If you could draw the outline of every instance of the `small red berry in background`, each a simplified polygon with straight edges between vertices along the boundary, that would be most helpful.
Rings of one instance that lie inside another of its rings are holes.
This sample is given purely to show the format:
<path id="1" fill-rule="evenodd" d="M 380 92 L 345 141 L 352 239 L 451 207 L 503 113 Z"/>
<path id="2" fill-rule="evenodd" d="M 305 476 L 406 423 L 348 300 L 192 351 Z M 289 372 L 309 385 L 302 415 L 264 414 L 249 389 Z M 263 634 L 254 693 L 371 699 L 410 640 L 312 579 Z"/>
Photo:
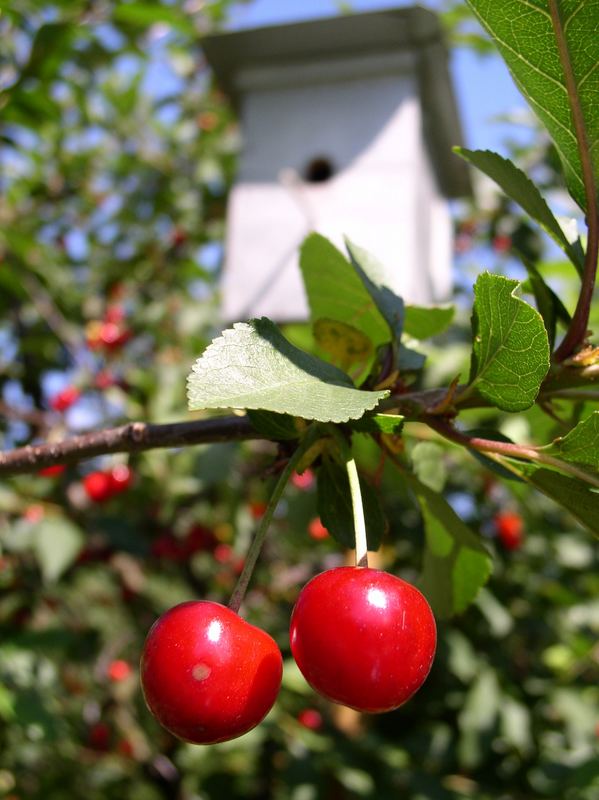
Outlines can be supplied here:
<path id="1" fill-rule="evenodd" d="M 125 319 L 125 311 L 123 307 L 119 305 L 112 305 L 107 307 L 104 316 L 104 322 L 117 324 L 121 322 Z"/>
<path id="2" fill-rule="evenodd" d="M 471 236 L 466 234 L 459 234 L 454 241 L 454 250 L 456 254 L 463 254 L 470 250 L 473 244 L 473 240 Z"/>
<path id="3" fill-rule="evenodd" d="M 212 111 L 203 111 L 198 115 L 197 120 L 198 125 L 200 129 L 206 132 L 209 132 L 215 129 L 218 124 L 219 119 L 217 114 Z"/>
<path id="4" fill-rule="evenodd" d="M 73 386 L 69 386 L 59 392 L 50 399 L 50 407 L 57 412 L 63 412 L 69 409 L 79 398 L 81 394 L 79 390 Z"/>
<path id="5" fill-rule="evenodd" d="M 177 248 L 185 244 L 188 239 L 187 233 L 184 229 L 180 228 L 175 228 L 171 234 L 171 238 L 170 243 L 173 248 Z"/>
<path id="6" fill-rule="evenodd" d="M 83 480 L 83 485 L 86 493 L 93 502 L 100 503 L 105 501 L 129 488 L 133 480 L 133 474 L 130 468 L 125 465 L 120 464 L 107 471 L 95 471 L 87 475 Z"/>
<path id="7" fill-rule="evenodd" d="M 109 499 L 112 495 L 112 488 L 113 486 L 110 474 L 103 471 L 95 471 L 85 476 L 83 480 L 83 485 L 86 493 L 90 500 L 96 503 L 100 503 Z"/>
<path id="8" fill-rule="evenodd" d="M 300 473 L 294 472 L 291 477 L 291 482 L 293 486 L 301 491 L 306 491 L 310 489 L 314 482 L 314 473 L 309 468 Z"/>
<path id="9" fill-rule="evenodd" d="M 151 552 L 154 557 L 163 560 L 176 562 L 185 560 L 187 554 L 183 543 L 170 534 L 165 534 L 154 539 L 151 545 Z"/>
<path id="10" fill-rule="evenodd" d="M 118 384 L 118 380 L 117 379 L 110 370 L 102 370 L 97 373 L 94 379 L 94 384 L 97 389 L 104 390 L 110 388 Z"/>
<path id="11" fill-rule="evenodd" d="M 301 711 L 297 717 L 298 722 L 304 727 L 310 730 L 317 731 L 321 729 L 323 724 L 322 716 L 318 710 L 310 708 Z"/>
<path id="12" fill-rule="evenodd" d="M 61 474 L 65 471 L 66 467 L 65 465 L 52 465 L 54 466 L 45 467 L 38 471 L 38 475 L 44 477 L 55 477 Z"/>
<path id="13" fill-rule="evenodd" d="M 130 330 L 125 326 L 123 322 L 116 322 L 104 320 L 93 320 L 86 325 L 86 339 L 88 347 L 92 350 L 104 349 L 110 352 L 118 350 L 131 338 L 132 334 Z"/>
<path id="14" fill-rule="evenodd" d="M 141 678 L 143 693 L 149 709 L 163 726 L 177 737 L 196 744 L 211 744 L 236 738 L 254 728 L 266 715 L 273 705 L 279 691 L 282 674 L 282 656 L 274 640 L 264 631 L 248 623 L 227 607 L 213 601 L 189 601 L 170 609 L 157 620 L 148 633 L 141 658 Z"/>
<path id="15" fill-rule="evenodd" d="M 261 501 L 251 501 L 249 504 L 249 508 L 251 516 L 256 520 L 261 519 L 264 515 L 268 506 L 267 502 Z"/>
<path id="16" fill-rule="evenodd" d="M 102 323 L 99 335 L 100 341 L 108 350 L 113 351 L 122 347 L 131 337 L 131 332 L 121 324 L 107 321 Z"/>
<path id="17" fill-rule="evenodd" d="M 111 494 L 117 494 L 124 491 L 129 488 L 133 480 L 133 472 L 127 465 L 119 464 L 112 468 L 109 473 Z"/>
<path id="18" fill-rule="evenodd" d="M 132 674 L 132 666 L 126 661 L 118 658 L 110 663 L 107 670 L 107 674 L 109 679 L 114 682 L 121 682 L 127 679 Z"/>
<path id="19" fill-rule="evenodd" d="M 233 556 L 233 551 L 230 545 L 226 544 L 220 544 L 215 547 L 213 554 L 215 559 L 218 563 L 223 564 L 230 562 Z"/>
<path id="20" fill-rule="evenodd" d="M 27 522 L 34 523 L 41 521 L 45 514 L 44 506 L 40 504 L 34 504 L 27 507 L 23 513 L 23 517 Z"/>
<path id="21" fill-rule="evenodd" d="M 308 527 L 308 532 L 311 538 L 315 540 L 321 540 L 325 539 L 329 537 L 329 532 L 327 528 L 323 525 L 319 517 L 315 517 L 317 518 L 312 519 Z"/>
<path id="22" fill-rule="evenodd" d="M 98 722 L 91 726 L 88 732 L 87 741 L 88 745 L 93 749 L 100 751 L 108 751 L 110 744 L 111 732 L 109 727 L 106 723 Z"/>
<path id="23" fill-rule="evenodd" d="M 393 710 L 408 700 L 423 684 L 431 668 L 436 648 L 436 625 L 429 603 L 414 586 L 386 572 L 365 567 L 338 567 L 319 574 L 304 586 L 293 609 L 290 627 L 290 641 L 292 654 L 300 670 L 313 689 L 326 698 L 364 712 L 377 713 Z"/>
<path id="24" fill-rule="evenodd" d="M 511 237 L 506 235 L 498 235 L 492 239 L 492 246 L 494 250 L 498 253 L 503 254 L 509 251 L 511 247 L 512 243 Z"/>
<path id="25" fill-rule="evenodd" d="M 507 550 L 512 551 L 519 549 L 522 544 L 524 536 L 524 526 L 522 517 L 517 512 L 500 512 L 494 516 L 494 523 L 497 534 L 502 546 Z"/>
<path id="26" fill-rule="evenodd" d="M 213 551 L 217 545 L 217 540 L 212 530 L 200 524 L 195 524 L 189 530 L 184 540 L 184 547 L 187 555 L 192 555 L 197 552 L 204 551 Z"/>
<path id="27" fill-rule="evenodd" d="M 118 742 L 116 749 L 118 753 L 123 756 L 127 758 L 132 758 L 134 755 L 134 748 L 131 742 L 127 739 L 123 739 Z"/>

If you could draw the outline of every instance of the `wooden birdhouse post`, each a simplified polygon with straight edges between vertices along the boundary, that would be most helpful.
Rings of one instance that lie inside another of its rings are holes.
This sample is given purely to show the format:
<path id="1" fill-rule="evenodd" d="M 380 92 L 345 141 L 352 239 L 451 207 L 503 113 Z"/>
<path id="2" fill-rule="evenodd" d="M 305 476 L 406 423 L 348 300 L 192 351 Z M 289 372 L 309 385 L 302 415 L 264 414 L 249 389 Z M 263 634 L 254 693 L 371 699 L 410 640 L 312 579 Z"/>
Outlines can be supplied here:
<path id="1" fill-rule="evenodd" d="M 224 317 L 230 321 L 265 315 L 280 322 L 306 319 L 307 305 L 298 267 L 298 249 L 306 234 L 316 230 L 342 248 L 344 236 L 376 255 L 385 268 L 390 285 L 409 302 L 423 304 L 446 301 L 451 296 L 452 230 L 448 200 L 469 194 L 467 167 L 450 149 L 463 141 L 447 65 L 447 53 L 437 15 L 418 6 L 221 34 L 204 40 L 205 53 L 219 83 L 239 111 L 244 144 L 237 179 L 230 195 L 222 288 Z"/>

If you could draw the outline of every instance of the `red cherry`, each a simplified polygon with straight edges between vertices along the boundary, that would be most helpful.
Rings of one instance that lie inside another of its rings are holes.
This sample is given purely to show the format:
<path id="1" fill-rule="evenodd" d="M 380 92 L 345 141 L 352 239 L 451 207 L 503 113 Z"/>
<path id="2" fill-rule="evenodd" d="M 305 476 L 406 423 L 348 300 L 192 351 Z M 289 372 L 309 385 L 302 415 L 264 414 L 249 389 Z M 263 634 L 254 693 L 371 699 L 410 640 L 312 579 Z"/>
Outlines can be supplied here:
<path id="1" fill-rule="evenodd" d="M 132 743 L 127 739 L 123 739 L 118 742 L 116 749 L 118 753 L 126 758 L 130 758 L 134 757 L 134 747 Z"/>
<path id="2" fill-rule="evenodd" d="M 262 501 L 253 501 L 249 503 L 249 507 L 250 513 L 254 519 L 258 520 L 263 516 L 266 511 L 267 507 L 267 503 Z"/>
<path id="3" fill-rule="evenodd" d="M 214 558 L 218 563 L 223 564 L 230 563 L 234 555 L 234 551 L 230 545 L 221 543 L 216 546 L 213 553 Z"/>
<path id="4" fill-rule="evenodd" d="M 191 527 L 186 536 L 184 542 L 185 551 L 188 556 L 200 551 L 213 550 L 217 545 L 217 540 L 212 530 L 200 524 L 196 524 Z"/>
<path id="5" fill-rule="evenodd" d="M 69 409 L 80 397 L 80 390 L 73 386 L 69 386 L 59 392 L 50 399 L 50 405 L 52 409 L 59 412 L 63 412 Z"/>
<path id="6" fill-rule="evenodd" d="M 106 501 L 112 496 L 112 482 L 110 474 L 102 471 L 95 471 L 85 476 L 83 480 L 83 484 L 85 491 L 90 499 L 94 502 L 99 503 Z"/>
<path id="7" fill-rule="evenodd" d="M 111 494 L 117 494 L 124 491 L 129 488 L 133 480 L 133 472 L 128 466 L 120 464 L 113 467 L 109 474 Z"/>
<path id="8" fill-rule="evenodd" d="M 171 234 L 171 245 L 174 249 L 180 247 L 185 244 L 188 238 L 187 232 L 181 228 L 175 228 Z"/>
<path id="9" fill-rule="evenodd" d="M 110 323 L 119 323 L 123 321 L 125 317 L 125 312 L 123 307 L 119 305 L 112 305 L 107 307 L 104 316 L 104 321 Z"/>
<path id="10" fill-rule="evenodd" d="M 506 550 L 513 551 L 519 549 L 522 544 L 524 536 L 524 526 L 522 518 L 517 512 L 500 512 L 494 516 L 494 522 L 498 537 L 502 545 Z"/>
<path id="11" fill-rule="evenodd" d="M 110 370 L 102 370 L 97 373 L 94 379 L 94 384 L 97 389 L 104 390 L 110 388 L 118 384 L 118 380 Z"/>
<path id="12" fill-rule="evenodd" d="M 111 731 L 108 725 L 102 722 L 97 722 L 89 729 L 88 736 L 88 745 L 95 750 L 104 751 L 108 750 L 111 736 Z"/>
<path id="13" fill-rule="evenodd" d="M 151 553 L 156 558 L 176 562 L 185 560 L 187 555 L 183 543 L 170 534 L 165 534 L 156 538 L 151 545 Z"/>
<path id="14" fill-rule="evenodd" d="M 495 252 L 502 254 L 507 252 L 510 250 L 512 243 L 511 237 L 506 235 L 497 235 L 492 241 L 492 246 Z"/>
<path id="15" fill-rule="evenodd" d="M 161 724 L 177 737 L 196 744 L 210 744 L 236 738 L 256 726 L 266 715 L 274 703 L 280 687 L 282 672 L 282 656 L 274 640 L 264 631 L 248 623 L 227 607 L 212 601 L 188 601 L 172 608 L 158 619 L 148 633 L 141 659 L 141 681 L 146 704 Z"/>
<path id="16" fill-rule="evenodd" d="M 309 468 L 300 473 L 294 472 L 291 477 L 291 481 L 294 487 L 301 491 L 306 491 L 311 488 L 314 482 L 314 473 Z"/>
<path id="17" fill-rule="evenodd" d="M 100 342 L 109 350 L 116 350 L 123 346 L 131 337 L 131 332 L 118 323 L 107 321 L 101 324 L 99 335 Z"/>
<path id="18" fill-rule="evenodd" d="M 23 513 L 23 518 L 28 522 L 32 523 L 36 523 L 42 520 L 45 515 L 45 510 L 43 505 L 39 504 L 34 504 L 27 507 L 26 508 Z"/>
<path id="19" fill-rule="evenodd" d="M 107 670 L 107 674 L 110 680 L 114 682 L 121 682 L 127 679 L 132 672 L 132 666 L 126 661 L 118 658 L 110 663 Z"/>
<path id="20" fill-rule="evenodd" d="M 66 465 L 54 465 L 43 468 L 38 471 L 38 475 L 44 477 L 54 477 L 64 472 L 66 468 Z"/>
<path id="21" fill-rule="evenodd" d="M 317 518 L 312 519 L 308 527 L 308 532 L 311 538 L 318 540 L 326 539 L 329 535 L 328 529 L 323 525 L 319 517 L 315 517 Z"/>
<path id="22" fill-rule="evenodd" d="M 219 119 L 217 114 L 212 111 L 204 111 L 199 114 L 197 119 L 198 125 L 201 130 L 208 132 L 212 131 L 218 124 Z"/>
<path id="23" fill-rule="evenodd" d="M 315 709 L 308 708 L 301 711 L 298 715 L 297 720 L 305 728 L 316 731 L 322 728 L 323 721 L 320 712 Z"/>
<path id="24" fill-rule="evenodd" d="M 430 671 L 436 648 L 436 625 L 430 606 L 422 594 L 412 585 L 386 572 L 369 568 L 339 567 L 319 574 L 302 589 L 292 614 L 290 630 L 291 650 L 300 670 L 312 688 L 328 699 L 367 712 L 375 713 L 393 710 L 409 699 L 421 686 Z"/>

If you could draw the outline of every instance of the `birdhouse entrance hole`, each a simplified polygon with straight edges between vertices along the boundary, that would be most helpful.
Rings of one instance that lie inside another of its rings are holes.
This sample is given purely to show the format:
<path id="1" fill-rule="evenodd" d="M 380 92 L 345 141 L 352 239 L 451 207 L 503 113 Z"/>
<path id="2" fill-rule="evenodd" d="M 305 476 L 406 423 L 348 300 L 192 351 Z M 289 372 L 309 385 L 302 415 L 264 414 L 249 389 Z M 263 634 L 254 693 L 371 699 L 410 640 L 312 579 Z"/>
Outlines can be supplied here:
<path id="1" fill-rule="evenodd" d="M 307 183 L 322 183 L 327 181 L 333 176 L 335 171 L 332 163 L 330 159 L 324 156 L 319 156 L 310 160 L 306 166 L 304 172 L 304 178 Z"/>

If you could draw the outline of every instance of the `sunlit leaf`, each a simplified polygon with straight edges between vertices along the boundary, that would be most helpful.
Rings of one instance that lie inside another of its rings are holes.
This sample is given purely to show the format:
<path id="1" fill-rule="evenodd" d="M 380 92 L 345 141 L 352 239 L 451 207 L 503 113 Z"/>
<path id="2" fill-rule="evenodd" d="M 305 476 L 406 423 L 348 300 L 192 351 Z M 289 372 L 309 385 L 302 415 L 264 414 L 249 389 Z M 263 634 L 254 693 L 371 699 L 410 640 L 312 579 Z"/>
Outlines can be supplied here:
<path id="1" fill-rule="evenodd" d="M 342 422 L 360 417 L 368 410 L 372 410 L 388 392 L 368 392 L 355 389 L 347 374 L 335 367 L 300 350 L 289 343 L 270 320 L 264 318 L 248 323 L 238 323 L 213 342 L 194 365 L 188 380 L 189 409 L 239 408 L 265 410 L 312 420 Z"/>
<path id="2" fill-rule="evenodd" d="M 486 398 L 505 411 L 519 411 L 529 408 L 534 402 L 549 367 L 549 350 L 547 334 L 540 314 L 533 308 L 514 294 L 519 282 L 501 276 L 484 273 L 476 280 L 472 325 L 473 329 L 473 347 L 470 382 Z"/>

